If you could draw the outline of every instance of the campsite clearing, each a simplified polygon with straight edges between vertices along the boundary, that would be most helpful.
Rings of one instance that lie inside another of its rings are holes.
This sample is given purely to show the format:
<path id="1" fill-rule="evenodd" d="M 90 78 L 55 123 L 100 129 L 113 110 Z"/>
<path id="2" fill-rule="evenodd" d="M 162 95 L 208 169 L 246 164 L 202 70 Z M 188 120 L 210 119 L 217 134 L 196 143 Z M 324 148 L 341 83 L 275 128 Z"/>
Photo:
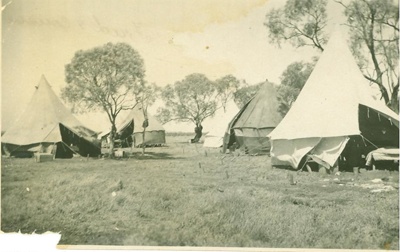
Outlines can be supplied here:
<path id="1" fill-rule="evenodd" d="M 221 154 L 218 149 L 204 149 L 201 144 L 188 144 L 189 136 L 167 135 L 168 147 L 150 148 L 144 157 L 139 152 L 130 158 L 115 160 L 88 158 L 58 159 L 49 162 L 37 163 L 32 159 L 3 158 L 1 166 L 1 189 L 2 193 L 1 228 L 4 232 L 20 231 L 26 233 L 51 231 L 62 233 L 60 244 L 101 245 L 193 246 L 337 248 L 368 249 L 399 249 L 399 232 L 398 171 L 379 170 L 363 172 L 357 175 L 350 172 L 341 172 L 339 176 L 318 173 L 298 172 L 291 170 L 271 168 L 269 156 L 258 156 Z"/>

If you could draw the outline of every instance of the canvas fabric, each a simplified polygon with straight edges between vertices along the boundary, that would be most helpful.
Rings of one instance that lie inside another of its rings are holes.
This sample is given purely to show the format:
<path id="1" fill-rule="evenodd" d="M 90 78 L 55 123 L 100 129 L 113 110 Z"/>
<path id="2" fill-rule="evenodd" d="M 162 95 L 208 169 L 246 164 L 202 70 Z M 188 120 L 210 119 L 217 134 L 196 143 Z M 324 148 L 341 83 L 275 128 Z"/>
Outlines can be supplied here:
<path id="1" fill-rule="evenodd" d="M 135 106 L 128 115 L 125 120 L 123 120 L 120 124 L 116 125 L 117 129 L 117 132 L 123 131 L 127 125 L 128 126 L 133 120 L 134 124 L 134 133 L 141 132 L 143 132 L 144 128 L 143 127 L 143 123 L 145 118 L 141 107 L 139 106 Z M 151 114 L 147 113 L 148 122 L 149 122 L 148 126 L 145 131 L 164 131 L 164 129 L 160 122 L 154 117 Z"/>
<path id="2" fill-rule="evenodd" d="M 233 129 L 244 128 L 273 128 L 277 126 L 280 122 L 282 118 L 278 111 L 279 104 L 278 103 L 276 90 L 274 86 L 270 83 L 265 83 L 257 93 L 253 99 L 249 102 L 245 109 L 241 113 L 232 127 Z"/>
<path id="3" fill-rule="evenodd" d="M 264 151 L 269 150 L 270 143 L 267 137 L 271 130 L 278 125 L 282 118 L 278 111 L 279 103 L 278 105 L 276 90 L 274 86 L 270 83 L 265 83 L 253 98 L 234 116 L 230 122 L 225 136 L 223 141 L 224 145 L 223 151 L 225 152 L 235 140 L 239 144 L 241 149 L 256 150 L 256 152 L 263 150 Z"/>
<path id="4" fill-rule="evenodd" d="M 223 146 L 223 138 L 228 127 L 229 122 L 231 121 L 233 117 L 237 114 L 239 110 L 237 106 L 233 100 L 229 100 L 226 105 L 224 110 L 223 106 L 216 111 L 214 116 L 206 119 L 202 125 L 203 126 L 203 130 L 206 134 L 204 140 L 203 147 L 213 147 L 215 148 Z"/>
<path id="5" fill-rule="evenodd" d="M 274 140 L 272 141 L 271 158 L 273 165 L 280 165 L 291 166 L 295 168 L 303 168 L 298 166 L 307 154 L 308 158 L 323 166 L 328 168 L 333 167 L 344 149 L 349 138 L 344 136 L 339 137 L 321 138 L 309 138 L 289 140 L 284 139 Z"/>
<path id="6" fill-rule="evenodd" d="M 141 106 L 137 106 L 132 109 L 125 119 L 120 123 L 116 125 L 117 131 L 118 134 L 122 135 L 126 138 L 130 138 L 130 142 L 133 141 L 134 147 L 138 147 L 138 146 L 143 144 L 143 123 L 145 119 Z M 145 145 L 154 145 L 163 144 L 166 142 L 165 135 L 165 131 L 163 127 L 159 121 L 154 117 L 148 113 L 147 115 L 148 121 L 148 126 L 146 127 L 145 140 Z M 109 135 L 109 130 L 100 135 L 103 139 Z M 124 139 L 122 140 L 128 140 Z"/>
<path id="7" fill-rule="evenodd" d="M 2 137 L 2 143 L 18 146 L 23 149 L 22 146 L 40 146 L 44 143 L 55 143 L 63 141 L 61 132 L 60 131 L 60 125 L 63 125 L 74 133 L 75 137 L 84 139 L 89 142 L 93 142 L 95 133 L 81 124 L 62 103 L 51 88 L 44 76 L 43 75 L 26 109 L 23 113 L 6 131 Z M 95 149 L 97 148 L 94 144 L 91 148 Z M 92 150 L 93 153 L 98 151 Z"/>
<path id="8" fill-rule="evenodd" d="M 145 144 L 148 145 L 156 145 L 163 144 L 166 142 L 165 135 L 165 131 L 149 131 L 149 133 L 146 129 L 145 136 Z M 136 147 L 141 146 L 143 143 L 143 132 L 136 132 L 138 133 L 134 133 L 134 137 L 133 139 L 135 148 Z"/>
<path id="9" fill-rule="evenodd" d="M 249 153 L 251 153 L 268 152 L 270 149 L 270 142 L 267 136 L 272 130 L 272 128 L 261 129 L 251 128 L 243 128 L 241 129 L 234 129 L 236 139 L 239 144 L 240 148 Z"/>
<path id="10" fill-rule="evenodd" d="M 366 165 L 369 166 L 373 165 L 374 161 L 399 161 L 400 157 L 400 154 L 398 149 L 392 148 L 379 148 L 369 153 L 366 157 Z"/>
<path id="11" fill-rule="evenodd" d="M 308 155 L 312 159 L 316 162 L 323 166 L 328 168 L 334 166 L 340 155 L 344 149 L 350 137 L 344 136 L 339 136 L 341 137 L 336 137 L 322 138 L 317 145 L 315 145 Z"/>
<path id="12" fill-rule="evenodd" d="M 287 139 L 279 139 L 271 141 L 271 152 L 270 150 L 271 158 L 271 163 L 274 165 L 288 165 L 297 168 L 302 158 L 308 153 L 320 142 L 321 138 L 314 137 L 312 138 L 306 138 L 289 140 Z"/>
<path id="13" fill-rule="evenodd" d="M 218 148 L 222 146 L 223 144 L 223 137 L 217 136 L 206 136 L 204 140 L 203 147 Z"/>
<path id="14" fill-rule="evenodd" d="M 294 167 L 303 156 L 313 149 L 318 152 L 322 160 L 327 163 L 332 164 L 332 158 L 340 155 L 342 143 L 346 137 L 360 134 L 359 115 L 359 106 L 364 105 L 377 111 L 385 117 L 390 118 L 398 127 L 398 116 L 376 97 L 368 82 L 363 76 L 339 30 L 331 35 L 331 39 L 298 97 L 287 114 L 278 126 L 268 135 L 272 141 L 271 155 L 275 157 L 274 160 L 288 160 L 292 159 L 289 163 Z M 336 139 L 327 141 L 318 147 L 316 139 L 326 139 Z M 325 148 L 333 148 L 330 152 Z"/>

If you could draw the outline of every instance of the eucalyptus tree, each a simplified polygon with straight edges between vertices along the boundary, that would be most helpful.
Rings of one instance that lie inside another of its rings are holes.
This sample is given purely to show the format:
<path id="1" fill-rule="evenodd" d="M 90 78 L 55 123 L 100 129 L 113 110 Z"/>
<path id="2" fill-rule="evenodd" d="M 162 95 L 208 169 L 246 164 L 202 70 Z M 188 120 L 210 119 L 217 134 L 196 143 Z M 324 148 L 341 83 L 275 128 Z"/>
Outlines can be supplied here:
<path id="1" fill-rule="evenodd" d="M 213 82 L 207 78 L 204 74 L 194 73 L 187 76 L 182 80 L 177 82 L 173 85 L 168 85 L 161 91 L 161 97 L 165 104 L 165 107 L 159 109 L 158 113 L 158 117 L 163 124 L 170 121 L 187 122 L 192 122 L 195 126 L 196 137 L 192 141 L 197 142 L 200 138 L 202 134 L 202 123 L 206 118 L 214 115 L 218 107 L 218 93 Z"/>
<path id="2" fill-rule="evenodd" d="M 137 97 L 145 84 L 144 79 L 145 73 L 144 62 L 138 52 L 129 45 L 125 43 L 107 44 L 87 50 L 80 50 L 76 52 L 70 63 L 65 66 L 65 73 L 67 86 L 62 89 L 62 98 L 73 105 L 73 111 L 84 113 L 94 111 L 105 111 L 111 125 L 110 138 L 110 153 L 113 157 L 114 149 L 114 142 L 116 134 L 116 120 L 121 111 L 132 109 L 137 103 Z"/>

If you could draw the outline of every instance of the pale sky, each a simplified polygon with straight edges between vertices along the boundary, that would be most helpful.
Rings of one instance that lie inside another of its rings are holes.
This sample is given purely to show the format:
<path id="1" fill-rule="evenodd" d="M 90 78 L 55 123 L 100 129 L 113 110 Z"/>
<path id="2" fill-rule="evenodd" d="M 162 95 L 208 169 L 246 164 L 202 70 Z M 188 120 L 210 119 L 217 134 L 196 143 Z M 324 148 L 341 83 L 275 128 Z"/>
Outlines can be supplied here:
<path id="1" fill-rule="evenodd" d="M 250 84 L 256 84 L 266 79 L 278 84 L 281 73 L 290 63 L 300 60 L 308 60 L 318 52 L 314 49 L 308 48 L 296 49 L 287 44 L 279 48 L 275 45 L 269 44 L 267 30 L 263 24 L 268 10 L 282 6 L 286 1 L 278 0 L 149 0 L 2 0 L 2 7 L 7 4 L 2 13 L 2 130 L 6 130 L 10 125 L 25 109 L 43 73 L 58 96 L 66 84 L 64 79 L 64 66 L 69 63 L 77 50 L 85 50 L 111 42 L 126 42 L 139 52 L 145 63 L 147 81 L 154 82 L 159 86 L 173 83 L 192 73 L 205 73 L 212 81 L 230 73 Z M 79 115 L 78 117 L 83 123 L 94 130 L 104 129 L 105 117 L 97 115 Z M 336 23 L 343 22 L 342 8 L 337 4 L 330 2 L 328 6 L 329 24 L 328 30 Z M 155 106 L 150 111 L 156 111 Z"/>

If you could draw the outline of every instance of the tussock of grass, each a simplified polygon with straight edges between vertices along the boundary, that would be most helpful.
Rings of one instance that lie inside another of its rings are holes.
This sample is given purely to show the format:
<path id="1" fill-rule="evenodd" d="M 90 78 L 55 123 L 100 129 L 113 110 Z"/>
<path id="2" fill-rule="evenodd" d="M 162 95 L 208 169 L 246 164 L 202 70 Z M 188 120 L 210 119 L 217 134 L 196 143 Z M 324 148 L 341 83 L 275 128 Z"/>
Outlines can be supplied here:
<path id="1" fill-rule="evenodd" d="M 149 148 L 156 158 L 139 160 L 135 158 L 117 160 L 77 159 L 40 163 L 27 159 L 2 159 L 2 230 L 8 232 L 20 230 L 27 233 L 49 231 L 62 232 L 61 244 L 180 246 L 289 247 L 316 248 L 397 249 L 399 245 L 398 190 L 373 194 L 369 190 L 349 184 L 341 186 L 333 182 L 335 176 L 316 173 L 311 174 L 271 168 L 268 156 L 244 156 L 222 155 L 216 150 L 207 150 L 207 156 L 200 145 L 190 145 L 181 135 L 178 142 L 169 141 L 169 147 Z M 339 178 L 345 180 L 353 179 L 355 183 L 368 183 L 373 178 L 392 177 L 388 183 L 398 184 L 398 172 L 379 171 L 364 173 L 357 176 L 351 173 L 343 173 Z M 289 173 L 298 181 L 298 185 L 290 185 Z"/>

